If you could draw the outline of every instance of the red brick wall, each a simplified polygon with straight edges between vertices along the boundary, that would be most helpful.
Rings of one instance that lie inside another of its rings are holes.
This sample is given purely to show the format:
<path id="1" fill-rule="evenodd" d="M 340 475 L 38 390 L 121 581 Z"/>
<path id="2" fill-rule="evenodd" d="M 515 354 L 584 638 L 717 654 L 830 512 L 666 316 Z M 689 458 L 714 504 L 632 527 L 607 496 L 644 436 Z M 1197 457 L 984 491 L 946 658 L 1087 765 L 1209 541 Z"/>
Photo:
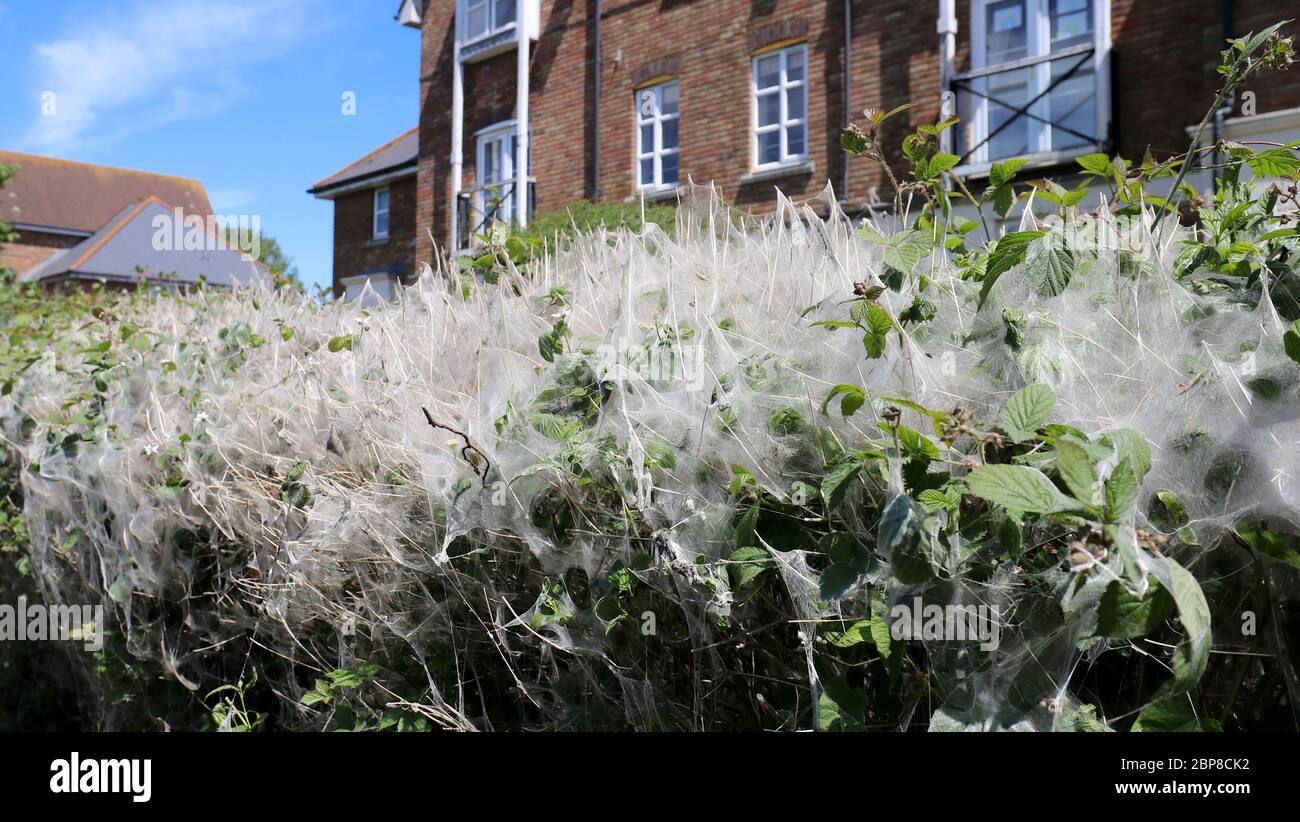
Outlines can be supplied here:
<path id="1" fill-rule="evenodd" d="M 415 273 L 416 203 L 416 177 L 410 176 L 387 183 L 390 190 L 389 236 L 384 242 L 372 239 L 374 188 L 345 193 L 334 200 L 334 255 L 333 288 L 336 297 L 344 291 L 343 278 L 390 266 L 398 266 L 404 279 L 410 279 Z"/>
<path id="2" fill-rule="evenodd" d="M 69 248 L 81 242 L 84 238 L 73 236 L 30 231 L 18 231 L 19 236 L 16 241 L 0 246 L 0 268 L 8 267 L 21 274 L 63 249 Z"/>
<path id="3" fill-rule="evenodd" d="M 678 60 L 681 89 L 681 180 L 713 181 L 729 199 L 746 208 L 767 209 L 774 203 L 774 187 L 795 198 L 818 194 L 829 179 L 841 196 L 844 157 L 837 144 L 844 111 L 842 0 L 605 0 L 602 28 L 603 48 L 599 194 L 605 201 L 621 201 L 634 193 L 634 78 L 638 69 L 654 61 Z M 1137 158 L 1148 146 L 1161 154 L 1186 149 L 1185 127 L 1197 123 L 1212 99 L 1223 36 L 1219 3 L 1178 0 L 1112 0 L 1112 118 L 1119 152 Z M 553 211 L 593 193 L 592 129 L 594 53 L 593 0 L 542 0 L 542 37 L 533 43 L 530 67 L 533 175 L 537 178 L 537 211 Z M 849 109 L 856 122 L 866 107 L 892 108 L 911 101 L 915 107 L 884 130 L 886 144 L 896 145 L 911 127 L 937 120 L 940 96 L 936 0 L 853 0 L 852 65 Z M 751 154 L 751 37 L 772 25 L 792 22 L 807 23 L 809 154 L 814 172 L 745 185 Z M 432 259 L 428 228 L 442 245 L 449 226 L 448 206 L 454 0 L 427 3 L 422 39 L 420 163 L 417 258 Z M 465 66 L 464 188 L 473 186 L 477 129 L 514 117 L 516 53 Z M 1261 112 L 1300 105 L 1300 70 L 1251 83 Z M 863 159 L 850 161 L 849 205 L 862 205 L 874 185 L 887 200 L 883 175 Z M 1284 11 L 1276 2 L 1237 0 L 1236 34 L 1270 25 Z M 969 68 L 970 2 L 958 0 L 957 71 Z"/>

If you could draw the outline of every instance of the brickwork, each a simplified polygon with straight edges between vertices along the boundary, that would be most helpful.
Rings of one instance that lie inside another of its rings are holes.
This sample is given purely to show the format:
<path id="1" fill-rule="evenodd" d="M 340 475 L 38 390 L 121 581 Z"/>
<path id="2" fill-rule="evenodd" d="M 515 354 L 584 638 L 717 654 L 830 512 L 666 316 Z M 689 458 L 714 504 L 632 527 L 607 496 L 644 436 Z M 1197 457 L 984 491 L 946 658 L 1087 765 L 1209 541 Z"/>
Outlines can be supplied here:
<path id="1" fill-rule="evenodd" d="M 607 0 L 603 3 L 600 136 L 594 134 L 595 109 L 594 0 L 542 0 L 540 38 L 532 43 L 530 59 L 532 172 L 537 181 L 536 209 L 544 213 L 595 194 L 595 146 L 599 149 L 599 199 L 618 202 L 635 195 L 634 87 L 667 74 L 679 79 L 681 91 L 680 180 L 712 181 L 741 208 L 770 209 L 776 188 L 796 199 L 816 196 L 829 181 L 842 197 L 844 162 L 838 139 L 846 108 L 858 122 L 865 107 L 915 106 L 885 129 L 885 143 L 895 146 L 909 128 L 938 119 L 940 90 L 936 0 L 853 0 L 850 89 L 847 102 L 843 85 L 844 37 L 842 0 Z M 1222 4 L 1179 0 L 1111 0 L 1112 134 L 1116 151 L 1135 158 L 1148 148 L 1166 155 L 1186 148 L 1185 128 L 1198 122 L 1218 85 L 1215 70 L 1224 38 Z M 450 219 L 450 153 L 454 0 L 426 2 L 422 39 L 419 195 L 416 205 L 417 259 L 428 260 L 434 255 L 430 232 L 444 248 Z M 780 177 L 747 182 L 752 156 L 752 51 L 793 41 L 808 43 L 808 159 L 813 167 Z M 465 65 L 463 188 L 475 186 L 476 131 L 514 117 L 516 52 Z M 1254 82 L 1260 112 L 1300 106 L 1300 71 Z M 882 173 L 863 160 L 849 161 L 849 207 L 863 207 L 873 192 L 887 200 Z M 1238 0 L 1232 22 L 1237 35 L 1264 27 L 1282 14 L 1275 2 Z M 970 0 L 958 0 L 957 72 L 970 68 Z"/>

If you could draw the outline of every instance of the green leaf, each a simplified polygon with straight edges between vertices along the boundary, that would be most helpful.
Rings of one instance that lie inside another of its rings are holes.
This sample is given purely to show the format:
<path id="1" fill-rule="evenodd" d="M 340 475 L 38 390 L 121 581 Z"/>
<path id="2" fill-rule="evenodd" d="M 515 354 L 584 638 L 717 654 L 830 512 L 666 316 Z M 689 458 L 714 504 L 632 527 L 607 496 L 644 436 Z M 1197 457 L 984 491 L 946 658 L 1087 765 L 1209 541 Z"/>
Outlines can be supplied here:
<path id="1" fill-rule="evenodd" d="M 1024 261 L 1029 244 L 1034 240 L 1046 235 L 1045 231 L 1021 231 L 1007 234 L 997 241 L 989 257 L 977 306 L 982 307 L 998 278 L 1004 273 L 1016 265 Z"/>
<path id="2" fill-rule="evenodd" d="M 1290 177 L 1300 170 L 1300 159 L 1292 152 L 1284 148 L 1272 148 L 1256 152 L 1247 158 L 1247 164 L 1258 177 Z"/>
<path id="3" fill-rule="evenodd" d="M 1085 172 L 1098 176 L 1106 177 L 1110 177 L 1112 171 L 1110 158 L 1105 153 L 1093 153 L 1077 158 L 1077 162 Z"/>
<path id="4" fill-rule="evenodd" d="M 1004 426 L 1013 439 L 1018 442 L 1032 438 L 1036 430 L 1042 427 L 1055 404 L 1056 398 L 1052 388 L 1045 384 L 1037 383 L 1024 387 L 1009 400 L 1004 413 Z"/>
<path id="5" fill-rule="evenodd" d="M 856 581 L 859 575 L 858 570 L 852 565 L 841 563 L 832 563 L 823 571 L 820 579 L 819 594 L 822 600 L 826 602 L 832 602 L 844 594 Z"/>
<path id="6" fill-rule="evenodd" d="M 1030 244 L 1025 259 L 1024 274 L 1041 296 L 1053 297 L 1062 293 L 1068 285 L 1074 270 L 1074 258 L 1060 235 L 1049 235 Z"/>
<path id="7" fill-rule="evenodd" d="M 1162 558 L 1151 562 L 1151 573 L 1169 592 L 1175 602 L 1186 638 L 1175 651 L 1172 661 L 1175 677 L 1171 685 L 1173 689 L 1185 690 L 1194 687 L 1201 677 L 1208 661 L 1211 636 L 1211 615 L 1203 592 L 1193 575 L 1172 559 Z"/>
<path id="8" fill-rule="evenodd" d="M 1235 535 L 1249 547 L 1272 560 L 1300 569 L 1300 553 L 1295 546 L 1296 540 L 1293 536 L 1289 541 L 1282 535 L 1275 534 L 1263 527 L 1254 528 L 1239 522 L 1234 531 Z"/>
<path id="9" fill-rule="evenodd" d="M 1016 465 L 984 465 L 972 471 L 966 479 L 970 493 L 1018 512 L 1035 513 L 1051 513 L 1078 509 L 1079 504 L 1061 493 L 1046 475 L 1032 467 Z"/>
<path id="10" fill-rule="evenodd" d="M 1003 187 L 1012 181 L 1015 175 L 1028 161 L 1024 159 L 1013 159 L 993 164 L 990 170 L 989 181 L 995 187 Z"/>
<path id="11" fill-rule="evenodd" d="M 827 508 L 837 507 L 843 499 L 848 489 L 849 482 L 858 475 L 863 466 L 863 462 L 855 458 L 848 458 L 834 465 L 825 475 L 821 484 L 821 492 Z"/>
<path id="12" fill-rule="evenodd" d="M 1142 482 L 1152 465 L 1150 447 L 1145 437 L 1138 431 L 1131 429 L 1121 429 L 1110 432 L 1101 438 L 1101 444 L 1113 448 L 1119 460 L 1126 460 L 1130 463 L 1138 483 Z"/>
<path id="13" fill-rule="evenodd" d="M 1296 320 L 1288 327 L 1283 336 L 1283 341 L 1286 354 L 1295 362 L 1300 363 L 1300 320 Z"/>
<path id="14" fill-rule="evenodd" d="M 1129 460 L 1123 458 L 1105 482 L 1106 515 L 1109 522 L 1119 522 L 1128 516 L 1136 504 L 1139 486 L 1136 475 Z"/>
<path id="15" fill-rule="evenodd" d="M 336 353 L 342 350 L 352 351 L 355 343 L 352 335 L 348 334 L 334 337 L 328 341 L 328 351 Z"/>
<path id="16" fill-rule="evenodd" d="M 953 154 L 940 152 L 930 159 L 928 169 L 930 176 L 936 176 L 954 167 L 958 164 L 960 158 Z"/>
<path id="17" fill-rule="evenodd" d="M 1139 597 L 1130 592 L 1119 581 L 1112 581 L 1107 587 L 1097 606 L 1097 624 L 1093 634 L 1100 636 L 1126 639 L 1144 636 L 1156 631 L 1175 610 L 1175 604 L 1171 596 L 1159 585 L 1150 585 L 1144 596 Z"/>
<path id="18" fill-rule="evenodd" d="M 863 643 L 871 639 L 870 628 L 870 620 L 859 620 L 843 632 L 827 632 L 826 636 L 828 643 L 837 648 L 849 648 Z"/>
<path id="19" fill-rule="evenodd" d="M 1078 499 L 1089 505 L 1098 505 L 1101 501 L 1101 487 L 1097 480 L 1091 459 L 1087 451 L 1079 442 L 1069 437 L 1060 437 L 1056 444 L 1056 458 L 1058 472 L 1072 494 Z"/>
<path id="20" fill-rule="evenodd" d="M 1155 699 L 1143 708 L 1131 728 L 1131 732 L 1218 732 L 1222 730 L 1220 724 L 1213 718 L 1197 716 L 1197 701 L 1195 692 L 1180 692 L 1171 696 Z"/>
<path id="21" fill-rule="evenodd" d="M 869 307 L 866 314 L 866 323 L 868 330 L 863 339 L 864 347 L 869 358 L 877 358 L 883 355 L 887 344 L 888 334 L 893 328 L 893 322 L 887 311 L 878 304 L 873 303 Z"/>

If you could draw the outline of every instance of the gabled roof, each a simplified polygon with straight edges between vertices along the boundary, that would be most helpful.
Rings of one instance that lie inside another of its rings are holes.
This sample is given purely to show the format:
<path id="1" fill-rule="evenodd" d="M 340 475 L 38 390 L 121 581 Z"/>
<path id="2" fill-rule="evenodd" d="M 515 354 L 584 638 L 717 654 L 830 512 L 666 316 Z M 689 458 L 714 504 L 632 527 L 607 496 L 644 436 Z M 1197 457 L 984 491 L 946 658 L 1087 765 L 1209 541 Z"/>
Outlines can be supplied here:
<path id="1" fill-rule="evenodd" d="M 0 150 L 0 164 L 18 165 L 20 171 L 0 193 L 0 218 L 21 226 L 44 227 L 76 232 L 95 232 L 127 205 L 153 195 L 180 207 L 186 212 L 205 216 L 213 213 L 203 183 L 197 180 Z"/>
<path id="2" fill-rule="evenodd" d="M 238 251 L 218 243 L 218 236 L 204 231 L 204 250 L 176 248 L 176 214 L 172 207 L 156 197 L 150 196 L 119 211 L 98 231 L 75 246 L 61 251 L 21 275 L 23 281 L 103 280 L 119 282 L 150 282 L 172 285 L 195 285 L 202 276 L 210 284 L 229 287 L 246 284 L 264 275 L 267 270 Z M 179 235 L 192 230 L 182 224 Z"/>
<path id="3" fill-rule="evenodd" d="M 329 200 L 331 194 L 346 186 L 350 187 L 400 171 L 414 173 L 418 157 L 418 125 L 381 146 L 334 174 L 316 183 L 307 193 Z"/>

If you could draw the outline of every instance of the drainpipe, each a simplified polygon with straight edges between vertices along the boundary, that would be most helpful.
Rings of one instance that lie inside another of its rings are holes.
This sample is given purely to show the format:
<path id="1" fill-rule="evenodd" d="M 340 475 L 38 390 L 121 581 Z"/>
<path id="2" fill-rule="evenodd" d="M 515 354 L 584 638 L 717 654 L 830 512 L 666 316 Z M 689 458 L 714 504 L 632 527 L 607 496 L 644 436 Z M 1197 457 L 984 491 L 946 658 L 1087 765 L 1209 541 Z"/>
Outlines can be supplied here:
<path id="1" fill-rule="evenodd" d="M 526 227 L 528 221 L 529 189 L 529 148 L 530 32 L 525 21 L 526 12 L 522 3 L 517 6 L 518 41 L 517 52 L 516 112 L 515 189 L 517 222 L 520 228 Z"/>
<path id="2" fill-rule="evenodd" d="M 459 36 L 453 51 L 452 104 L 451 118 L 450 191 L 450 235 L 448 245 L 453 254 L 459 252 L 459 202 L 462 186 L 464 102 L 463 97 L 463 69 L 460 55 Z M 459 26 L 460 22 L 456 21 L 454 25 Z"/>
<path id="3" fill-rule="evenodd" d="M 593 186 L 592 198 L 595 203 L 601 201 L 600 163 L 600 138 L 602 75 L 603 70 L 601 21 L 602 15 L 601 0 L 594 0 L 595 17 L 594 30 L 595 43 L 594 48 L 595 74 L 594 80 L 593 103 L 594 107 L 593 118 Z"/>
<path id="4" fill-rule="evenodd" d="M 851 71 L 851 37 L 852 19 L 851 0 L 843 0 L 843 21 L 844 31 L 843 54 L 843 95 L 844 99 L 843 114 L 843 129 L 847 130 L 851 123 L 851 97 L 850 93 Z M 841 154 L 843 162 L 842 177 L 842 188 L 840 196 L 840 202 L 847 205 L 849 201 L 850 169 L 850 155 L 842 150 Z"/>
<path id="5" fill-rule="evenodd" d="M 951 91 L 952 79 L 955 73 L 955 59 L 957 24 L 955 12 L 955 0 L 939 0 L 937 31 L 939 36 L 940 84 L 940 120 L 954 113 L 945 110 Z M 952 153 L 952 129 L 946 129 L 940 137 L 940 150 L 946 153 Z"/>

